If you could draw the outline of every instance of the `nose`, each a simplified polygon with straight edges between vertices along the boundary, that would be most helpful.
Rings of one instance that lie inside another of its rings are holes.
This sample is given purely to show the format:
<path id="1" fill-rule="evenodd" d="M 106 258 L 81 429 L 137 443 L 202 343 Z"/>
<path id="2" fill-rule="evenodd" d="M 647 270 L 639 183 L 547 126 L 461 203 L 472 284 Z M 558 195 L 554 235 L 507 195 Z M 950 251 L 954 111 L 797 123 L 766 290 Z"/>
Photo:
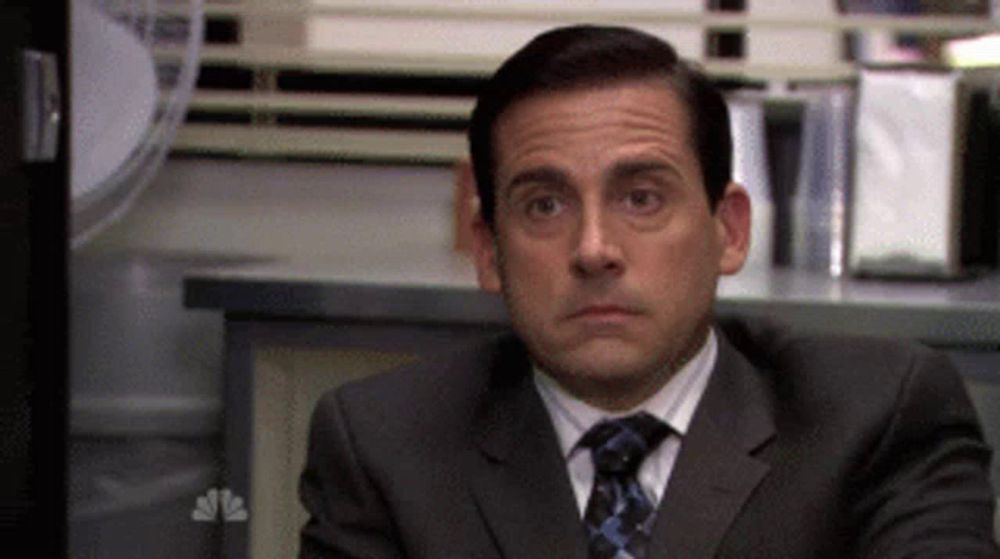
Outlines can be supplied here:
<path id="1" fill-rule="evenodd" d="M 582 278 L 619 275 L 624 269 L 624 260 L 622 250 L 615 237 L 608 219 L 600 209 L 591 209 L 582 214 L 576 246 L 571 259 L 571 264 L 574 274 Z"/>

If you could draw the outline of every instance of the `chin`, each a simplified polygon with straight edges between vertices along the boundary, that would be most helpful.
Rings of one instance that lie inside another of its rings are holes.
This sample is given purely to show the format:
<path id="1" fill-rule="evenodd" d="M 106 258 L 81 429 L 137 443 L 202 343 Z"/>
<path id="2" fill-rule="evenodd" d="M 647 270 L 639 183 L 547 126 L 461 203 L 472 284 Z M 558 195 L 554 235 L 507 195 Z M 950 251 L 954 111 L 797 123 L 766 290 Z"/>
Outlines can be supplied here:
<path id="1" fill-rule="evenodd" d="M 582 379 L 586 378 L 597 382 L 612 381 L 616 379 L 635 378 L 648 374 L 662 366 L 651 360 L 649 352 L 624 344 L 619 340 L 594 340 L 581 347 L 575 348 L 569 351 L 550 354 L 556 356 L 548 367 L 554 373 Z"/>

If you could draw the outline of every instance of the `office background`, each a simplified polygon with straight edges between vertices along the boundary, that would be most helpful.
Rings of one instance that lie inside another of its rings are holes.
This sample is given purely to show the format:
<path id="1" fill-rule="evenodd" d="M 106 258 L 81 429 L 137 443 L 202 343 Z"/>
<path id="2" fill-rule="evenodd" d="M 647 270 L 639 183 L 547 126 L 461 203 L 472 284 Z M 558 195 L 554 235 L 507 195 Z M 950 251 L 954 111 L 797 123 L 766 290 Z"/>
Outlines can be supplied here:
<path id="1" fill-rule="evenodd" d="M 803 305 L 782 302 L 797 319 L 818 322 L 842 312 L 877 315 L 880 296 L 899 314 L 912 305 L 928 325 L 979 321 L 980 325 L 924 340 L 955 350 L 994 442 L 1000 427 L 1000 348 L 1000 309 L 988 302 L 998 271 L 988 269 L 965 281 L 896 278 L 905 295 L 852 280 L 844 259 L 838 272 L 797 255 L 795 188 L 803 172 L 808 100 L 858 86 L 860 62 L 944 61 L 946 40 L 996 31 L 996 17 L 988 2 L 705 2 L 698 0 L 607 2 L 460 2 L 267 2 L 217 0 L 206 2 L 207 22 L 198 89 L 169 159 L 127 213 L 71 254 L 70 449 L 70 557 L 155 557 L 286 556 L 302 511 L 295 510 L 294 478 L 310 395 L 355 373 L 380 370 L 421 356 L 421 345 L 440 348 L 459 338 L 483 333 L 466 318 L 428 316 L 425 333 L 406 316 L 407 330 L 385 317 L 394 310 L 344 310 L 324 300 L 344 296 L 340 286 L 364 283 L 430 287 L 438 297 L 465 296 L 472 280 L 459 252 L 462 206 L 455 165 L 465 148 L 462 130 L 476 84 L 501 58 L 539 30 L 566 21 L 645 22 L 645 27 L 664 34 L 758 112 L 750 140 L 771 156 L 746 166 L 746 175 L 770 186 L 756 193 L 768 219 L 757 235 L 769 239 L 748 272 L 768 284 L 770 269 L 805 270 L 825 280 L 802 287 Z M 248 519 L 197 521 L 194 513 L 213 488 L 240 497 Z M 742 298 L 741 284 L 728 291 L 734 311 L 760 310 L 772 303 L 765 295 Z M 230 297 L 249 281 L 263 288 L 244 299 Z M 504 319 L 488 306 L 476 311 L 494 327 Z M 402 337 L 404 351 L 386 352 L 380 345 Z M 344 323 L 387 326 L 388 330 L 344 327 Z M 798 285 L 802 280 L 787 275 L 774 281 Z M 825 244 L 850 242 L 843 231 Z M 345 331 L 372 338 L 358 345 Z M 291 303 L 274 302 L 275 286 Z M 254 482 L 275 471 L 281 480 Z M 994 224 L 983 235 L 1000 235 Z"/>

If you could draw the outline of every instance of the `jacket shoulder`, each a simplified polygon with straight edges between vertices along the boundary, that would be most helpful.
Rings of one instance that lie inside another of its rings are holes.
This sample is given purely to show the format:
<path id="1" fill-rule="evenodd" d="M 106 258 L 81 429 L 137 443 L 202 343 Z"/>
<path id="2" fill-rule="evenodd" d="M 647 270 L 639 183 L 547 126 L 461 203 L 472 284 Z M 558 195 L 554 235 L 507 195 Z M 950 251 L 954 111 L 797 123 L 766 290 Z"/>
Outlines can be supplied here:
<path id="1" fill-rule="evenodd" d="M 829 335 L 798 331 L 783 323 L 767 319 L 734 319 L 720 320 L 720 326 L 727 339 L 751 364 L 781 376 L 790 375 L 840 383 L 855 381 L 864 385 L 868 382 L 882 384 L 901 382 L 912 367 L 928 360 L 947 360 L 942 353 L 910 340 L 837 334 Z"/>
<path id="2" fill-rule="evenodd" d="M 315 414 L 320 415 L 324 409 L 337 409 L 359 441 L 377 441 L 379 445 L 409 447 L 414 445 L 433 446 L 436 441 L 442 444 L 453 443 L 457 437 L 463 437 L 482 398 L 497 372 L 507 372 L 513 358 L 519 351 L 519 346 L 510 335 L 500 335 L 422 359 L 417 363 L 349 382 L 328 391 L 320 399 Z"/>
<path id="3" fill-rule="evenodd" d="M 772 405 L 777 417 L 802 425 L 865 424 L 884 427 L 901 406 L 917 406 L 920 410 L 952 406 L 967 409 L 968 398 L 960 376 L 945 354 L 912 341 L 847 335 L 821 335 L 798 331 L 775 321 L 760 319 L 735 319 L 720 322 L 720 328 L 731 345 L 751 364 L 773 398 Z"/>

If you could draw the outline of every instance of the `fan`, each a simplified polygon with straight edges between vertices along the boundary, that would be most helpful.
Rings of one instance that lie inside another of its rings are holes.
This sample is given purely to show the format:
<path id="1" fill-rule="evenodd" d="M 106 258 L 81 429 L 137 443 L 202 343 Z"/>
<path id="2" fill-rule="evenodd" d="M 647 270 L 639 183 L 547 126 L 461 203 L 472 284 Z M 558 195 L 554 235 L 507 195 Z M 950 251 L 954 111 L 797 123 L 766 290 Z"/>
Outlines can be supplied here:
<path id="1" fill-rule="evenodd" d="M 195 83 L 204 21 L 202 0 L 72 0 L 71 66 L 72 106 L 70 167 L 71 246 L 76 249 L 124 214 L 161 166 L 178 127 L 184 117 Z"/>

